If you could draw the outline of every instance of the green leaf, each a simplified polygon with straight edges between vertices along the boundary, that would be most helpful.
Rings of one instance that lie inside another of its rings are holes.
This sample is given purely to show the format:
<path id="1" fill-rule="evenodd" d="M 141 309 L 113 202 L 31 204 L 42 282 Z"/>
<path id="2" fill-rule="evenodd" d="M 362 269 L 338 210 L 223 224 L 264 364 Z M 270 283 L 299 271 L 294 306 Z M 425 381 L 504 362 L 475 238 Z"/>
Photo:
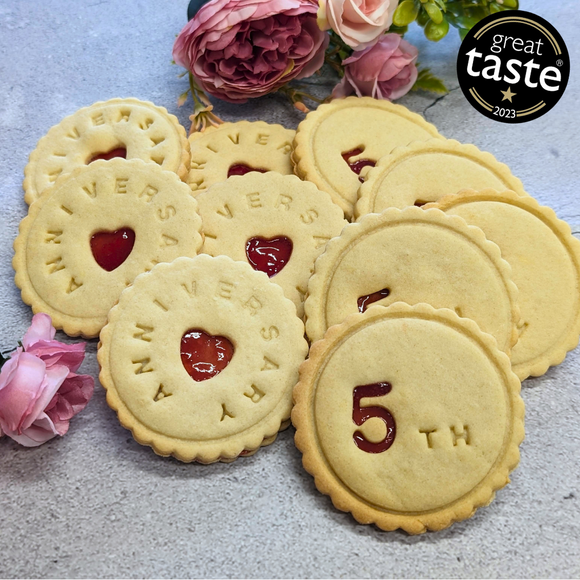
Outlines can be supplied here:
<path id="1" fill-rule="evenodd" d="M 401 27 L 393 24 L 389 27 L 388 32 L 391 33 L 396 33 L 400 35 L 400 36 L 404 36 L 407 32 L 408 30 L 408 26 L 405 26 Z"/>
<path id="2" fill-rule="evenodd" d="M 424 29 L 424 32 L 427 39 L 432 41 L 437 42 L 444 38 L 448 32 L 449 28 L 449 24 L 447 20 L 444 19 L 438 24 L 432 21 L 428 22 Z"/>
<path id="3" fill-rule="evenodd" d="M 416 81 L 412 88 L 413 91 L 422 90 L 439 94 L 445 94 L 449 92 L 442 80 L 432 74 L 428 68 L 419 71 L 419 73 Z"/>
<path id="4" fill-rule="evenodd" d="M 433 1 L 424 5 L 424 7 L 430 18 L 437 25 L 441 24 L 443 20 L 443 16 L 442 12 L 439 8 Z"/>
<path id="5" fill-rule="evenodd" d="M 397 8 L 393 16 L 393 22 L 396 26 L 401 27 L 407 26 L 415 20 L 419 12 L 420 5 L 413 0 L 404 0 Z"/>
<path id="6" fill-rule="evenodd" d="M 463 41 L 467 35 L 469 31 L 468 29 L 463 28 L 459 28 L 458 30 L 460 38 Z"/>
<path id="7" fill-rule="evenodd" d="M 418 15 L 416 20 L 418 25 L 419 24 L 422 28 L 423 27 L 430 21 L 429 16 L 425 10 L 421 9 Z"/>

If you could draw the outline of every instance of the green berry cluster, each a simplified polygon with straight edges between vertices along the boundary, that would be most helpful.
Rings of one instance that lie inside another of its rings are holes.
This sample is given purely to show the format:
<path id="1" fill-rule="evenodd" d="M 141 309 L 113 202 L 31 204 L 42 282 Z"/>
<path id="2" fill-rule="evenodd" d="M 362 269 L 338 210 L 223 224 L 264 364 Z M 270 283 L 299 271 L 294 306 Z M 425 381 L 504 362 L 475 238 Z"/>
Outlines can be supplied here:
<path id="1" fill-rule="evenodd" d="M 399 0 L 399 4 L 394 14 L 393 23 L 389 31 L 402 33 L 406 32 L 408 25 L 415 21 L 424 29 L 425 36 L 432 41 L 437 42 L 446 36 L 451 25 L 458 29 L 461 39 L 465 37 L 468 31 L 479 21 L 490 14 L 506 10 L 518 9 L 518 0 Z"/>

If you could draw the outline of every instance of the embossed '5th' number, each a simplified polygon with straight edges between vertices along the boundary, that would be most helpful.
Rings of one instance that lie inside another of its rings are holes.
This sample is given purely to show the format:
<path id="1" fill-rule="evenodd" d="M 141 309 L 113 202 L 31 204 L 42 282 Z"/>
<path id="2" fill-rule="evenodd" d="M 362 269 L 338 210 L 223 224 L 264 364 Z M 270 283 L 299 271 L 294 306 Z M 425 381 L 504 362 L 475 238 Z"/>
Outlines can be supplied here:
<path id="1" fill-rule="evenodd" d="M 353 421 L 358 426 L 362 426 L 369 418 L 379 418 L 385 423 L 386 429 L 386 435 L 380 442 L 372 442 L 365 438 L 364 434 L 360 430 L 354 431 L 353 438 L 355 443 L 359 449 L 368 453 L 380 453 L 389 449 L 395 440 L 396 432 L 396 424 L 394 418 L 388 409 L 377 406 L 361 407 L 360 402 L 362 398 L 373 397 L 379 397 L 388 394 L 392 388 L 391 384 L 387 382 L 383 382 L 357 386 L 353 392 Z"/>

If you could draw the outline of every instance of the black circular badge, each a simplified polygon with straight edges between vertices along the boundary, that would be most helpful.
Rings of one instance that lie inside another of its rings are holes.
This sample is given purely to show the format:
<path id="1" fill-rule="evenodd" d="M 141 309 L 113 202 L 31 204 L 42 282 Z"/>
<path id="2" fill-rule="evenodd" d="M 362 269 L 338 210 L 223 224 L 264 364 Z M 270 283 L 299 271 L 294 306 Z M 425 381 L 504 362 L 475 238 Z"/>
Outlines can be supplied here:
<path id="1" fill-rule="evenodd" d="M 570 65 L 567 47 L 557 30 L 544 19 L 531 13 L 519 10 L 511 10 L 493 14 L 483 19 L 471 29 L 461 44 L 457 61 L 457 74 L 462 91 L 471 105 L 488 118 L 505 123 L 520 123 L 534 120 L 549 111 L 558 101 L 564 92 L 569 78 Z"/>

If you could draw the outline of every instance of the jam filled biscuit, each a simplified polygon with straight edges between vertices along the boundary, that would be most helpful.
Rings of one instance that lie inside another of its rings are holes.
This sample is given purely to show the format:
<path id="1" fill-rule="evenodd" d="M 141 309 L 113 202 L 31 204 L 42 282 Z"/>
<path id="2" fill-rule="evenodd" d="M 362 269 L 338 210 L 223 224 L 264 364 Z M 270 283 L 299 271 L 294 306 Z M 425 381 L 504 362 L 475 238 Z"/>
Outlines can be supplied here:
<path id="1" fill-rule="evenodd" d="M 152 447 L 158 455 L 172 455 L 182 461 L 208 463 L 233 460 L 241 454 L 248 455 L 263 445 L 273 442 L 278 431 L 287 425 L 292 405 L 292 389 L 298 378 L 298 370 L 307 353 L 303 323 L 295 316 L 295 306 L 284 296 L 280 287 L 270 282 L 264 273 L 254 271 L 249 265 L 221 256 L 216 258 L 202 255 L 195 258 L 180 258 L 169 264 L 159 264 L 151 272 L 138 277 L 132 286 L 123 292 L 117 305 L 110 311 L 108 324 L 102 330 L 98 359 L 101 366 L 100 381 L 107 390 L 107 402 L 117 411 L 120 422 L 131 431 L 138 442 Z"/>
<path id="2" fill-rule="evenodd" d="M 308 281 L 313 269 L 315 261 L 331 238 L 337 236 L 347 223 L 340 208 L 333 203 L 328 194 L 317 189 L 313 184 L 302 181 L 295 176 L 283 176 L 273 171 L 266 174 L 253 173 L 242 177 L 233 177 L 222 183 L 214 185 L 208 192 L 198 196 L 199 211 L 204 225 L 205 240 L 202 252 L 215 256 L 222 254 L 227 255 L 236 260 L 246 261 L 255 269 L 265 272 L 271 280 L 282 287 L 286 296 L 295 303 L 299 317 L 303 317 L 303 303 Z"/>
<path id="3" fill-rule="evenodd" d="M 388 154 L 396 147 L 407 145 L 412 142 L 441 137 L 434 126 L 427 122 L 420 116 L 399 105 L 395 105 L 388 101 L 364 97 L 348 97 L 321 106 L 308 114 L 305 120 L 300 123 L 295 137 L 293 157 L 295 172 L 299 177 L 315 183 L 318 188 L 331 194 L 333 201 L 341 207 L 347 217 L 351 218 L 361 180 L 360 173 L 364 167 L 374 166 L 380 158 Z"/>
<path id="4" fill-rule="evenodd" d="M 293 170 L 290 156 L 295 132 L 278 125 L 262 122 L 241 121 L 236 123 L 226 123 L 216 128 L 212 128 L 200 133 L 195 133 L 190 137 L 191 151 L 191 167 L 187 181 L 195 195 L 205 191 L 213 184 L 224 181 L 229 177 L 236 175 L 243 175 L 252 171 L 262 172 L 275 171 L 282 174 L 292 174 Z"/>
<path id="5" fill-rule="evenodd" d="M 500 193 L 488 190 L 479 192 L 463 192 L 458 195 L 445 197 L 435 204 L 447 214 L 461 216 L 467 223 L 480 227 L 488 238 L 499 246 L 503 257 L 511 264 L 513 279 L 519 290 L 518 302 L 521 310 L 521 320 L 519 326 L 519 339 L 511 353 L 513 369 L 520 379 L 544 374 L 550 366 L 559 364 L 564 360 L 566 353 L 577 345 L 580 333 L 580 243 L 571 233 L 570 227 L 558 218 L 550 208 L 541 206 L 530 196 L 523 197 L 508 191 Z"/>
<path id="6" fill-rule="evenodd" d="M 517 324 L 519 320 L 519 310 L 516 303 L 517 289 L 511 278 L 510 266 L 501 256 L 499 248 L 487 239 L 479 228 L 468 226 L 462 218 L 447 216 L 441 211 L 412 207 L 404 210 L 392 208 L 380 214 L 368 214 L 357 223 L 346 226 L 340 236 L 330 241 L 325 252 L 317 260 L 314 273 L 309 282 L 305 309 L 307 334 L 312 341 L 321 339 L 328 327 L 341 322 L 351 313 L 362 312 L 374 302 L 385 305 L 400 301 L 410 304 L 425 302 L 437 308 L 450 308 L 460 316 L 475 320 L 482 330 L 495 336 L 501 350 L 508 353 L 517 340 Z"/>
<path id="7" fill-rule="evenodd" d="M 489 153 L 481 151 L 473 145 L 465 145 L 453 140 L 432 139 L 428 141 L 416 142 L 407 147 L 397 148 L 390 154 L 380 159 L 376 166 L 366 174 L 366 179 L 359 189 L 359 198 L 354 212 L 357 218 L 368 213 L 379 213 L 389 207 L 403 208 L 414 205 L 419 206 L 436 201 L 445 195 L 457 193 L 463 189 L 481 190 L 491 188 L 502 191 L 508 189 L 514 190 L 521 195 L 527 195 L 520 180 L 512 175 L 507 165 L 499 162 Z"/>
<path id="8" fill-rule="evenodd" d="M 519 463 L 519 446 L 524 436 L 524 404 L 520 396 L 520 381 L 511 370 L 509 358 L 498 349 L 495 339 L 481 331 L 473 321 L 459 317 L 447 309 L 436 310 L 424 303 L 412 307 L 398 302 L 387 308 L 373 306 L 364 314 L 351 315 L 343 324 L 330 328 L 323 341 L 313 344 L 308 361 L 301 366 L 300 379 L 294 390 L 295 406 L 292 413 L 296 445 L 302 451 L 304 468 L 314 476 L 317 489 L 331 497 L 336 508 L 352 513 L 359 523 L 373 523 L 385 530 L 403 529 L 412 534 L 441 529 L 472 516 L 477 508 L 488 505 L 497 491 L 509 482 L 509 474 Z"/>
<path id="9" fill-rule="evenodd" d="M 43 191 L 52 186 L 58 177 L 99 159 L 110 159 L 116 157 L 154 162 L 165 170 L 175 172 L 182 179 L 186 178 L 189 162 L 189 144 L 185 131 L 174 115 L 169 114 L 165 108 L 156 106 L 152 103 L 130 98 L 99 102 L 79 110 L 51 128 L 45 136 L 40 139 L 26 166 L 23 187 L 25 191 L 25 200 L 29 205 L 38 198 Z"/>
<path id="10" fill-rule="evenodd" d="M 197 213 L 197 204 L 186 184 L 180 181 L 177 175 L 140 160 L 99 161 L 59 178 L 55 185 L 30 206 L 28 216 L 21 222 L 19 235 L 14 243 L 15 255 L 13 262 L 17 287 L 21 288 L 23 301 L 32 306 L 34 312 L 47 312 L 52 318 L 53 324 L 70 335 L 96 336 L 105 323 L 108 311 L 117 301 L 121 292 L 137 275 L 151 269 L 156 263 L 171 261 L 180 256 L 195 256 L 202 244 L 201 221 Z"/>

